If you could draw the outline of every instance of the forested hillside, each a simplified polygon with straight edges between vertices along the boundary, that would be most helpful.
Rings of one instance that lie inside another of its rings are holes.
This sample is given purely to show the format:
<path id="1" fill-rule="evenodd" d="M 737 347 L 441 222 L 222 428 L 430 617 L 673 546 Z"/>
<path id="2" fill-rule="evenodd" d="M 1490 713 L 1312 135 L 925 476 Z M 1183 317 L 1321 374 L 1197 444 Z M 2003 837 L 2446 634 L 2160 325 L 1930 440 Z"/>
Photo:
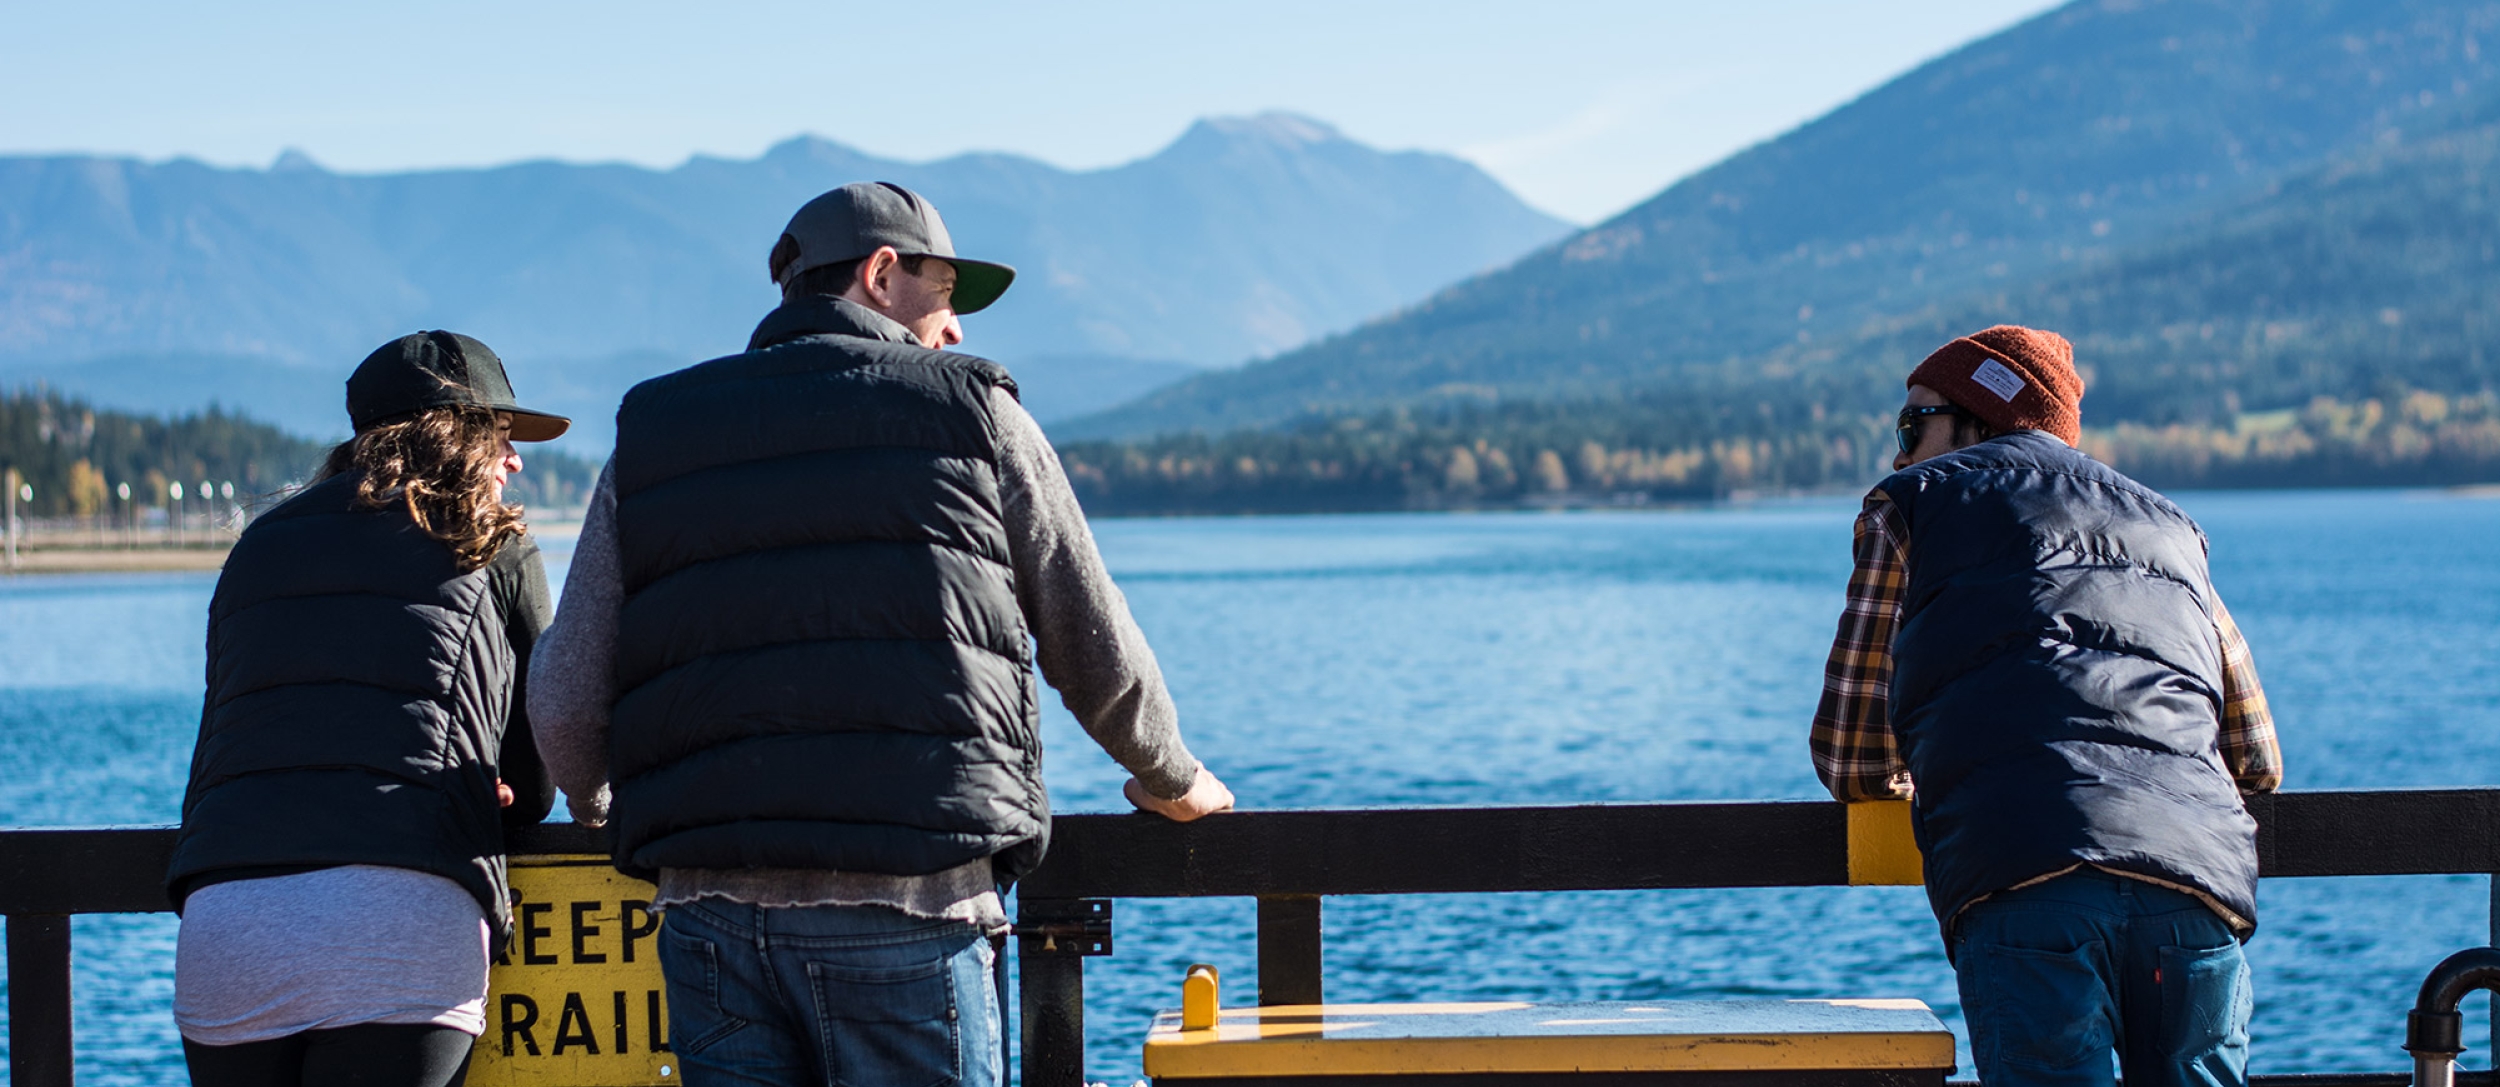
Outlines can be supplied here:
<path id="1" fill-rule="evenodd" d="M 1818 396 L 1749 400 L 1759 389 L 1725 389 L 1729 396 L 1697 405 L 1680 392 L 1598 401 L 1509 403 L 1347 417 L 1280 430 L 1242 430 L 1216 437 L 1179 435 L 1131 443 L 1079 443 L 1061 446 L 1062 460 L 1087 511 L 1099 515 L 1275 513 L 1626 505 L 1712 500 L 1754 493 L 1864 489 L 1885 474 L 1894 451 L 1889 414 L 1830 411 Z M 2500 397 L 2488 392 L 2460 396 L 2390 387 L 2383 396 L 2349 400 L 2319 397 L 2297 409 L 2236 415 L 2219 421 L 2086 425 L 2083 449 L 2159 488 L 2450 485 L 2500 481 Z"/>
<path id="2" fill-rule="evenodd" d="M 1891 455 L 1889 409 L 1898 404 L 1903 376 L 1924 354 L 1951 337 L 2006 320 L 2059 330 L 2073 338 L 2086 379 L 2087 450 L 2161 486 L 2284 486 L 2472 483 L 2500 477 L 2500 96 L 2483 95 L 2228 206 L 2183 217 L 2164 237 L 2014 288 L 1978 291 L 1840 336 L 1805 339 L 1625 395 L 1541 401 L 1493 394 L 1260 430 L 1066 446 L 1062 452 L 1091 507 L 1105 513 L 1400 508 L 1699 499 L 1743 491 L 1858 487 L 1880 476 Z"/>
<path id="3" fill-rule="evenodd" d="M 330 447 L 213 406 L 202 412 L 165 418 L 102 410 L 54 391 L 23 390 L 0 394 L 0 473 L 12 470 L 33 495 L 21 512 L 40 517 L 124 516 L 135 510 L 162 508 L 175 501 L 174 485 L 191 501 L 200 501 L 203 485 L 242 506 L 249 510 L 310 477 Z M 539 507 L 560 507 L 582 503 L 596 475 L 598 465 L 541 448 L 523 447 L 525 468 L 507 490 L 512 500 Z"/>
<path id="4" fill-rule="evenodd" d="M 1968 312 L 1956 303 L 1977 294 L 2012 294 L 2178 238 L 2191 221 L 2230 209 L 2334 158 L 2433 125 L 2492 85 L 2496 59 L 2483 46 L 2500 28 L 2500 5 L 2487 0 L 2081 0 L 1934 61 L 1817 120 L 1680 182 L 1620 217 L 1398 314 L 1273 361 L 1177 384 L 1109 414 L 1058 429 L 1066 438 L 1131 437 L 1177 430 L 1216 431 L 1451 399 L 1574 399 L 1818 364 L 1833 354 L 1797 348 L 1858 342 L 1866 329 Z M 2132 325 L 2110 324 L 2108 335 L 2134 337 Z"/>
<path id="5" fill-rule="evenodd" d="M 2445 115 L 2430 115 L 2316 169 L 2282 179 L 2270 191 L 2238 205 L 2182 218 L 2160 240 L 2130 247 L 2070 272 L 1957 298 L 1819 343 L 1793 345 L 1766 355 L 1766 366 L 1817 372 L 1859 368 L 1880 373 L 1963 331 L 2008 319 L 2066 331 L 2090 379 L 2087 415 L 2152 423 L 2224 421 L 2243 411 L 2297 408 L 2316 395 L 2355 400 L 2402 387 L 2471 395 L 2500 384 L 2500 98 L 2486 94 Z"/>
<path id="6" fill-rule="evenodd" d="M 2331 125 L 2279 116 L 2297 108 L 2359 124 L 2367 136 L 2245 183 L 2065 241 L 2021 268 L 2009 257 L 1955 288 L 1920 281 L 1925 263 L 1854 302 L 1831 303 L 1831 285 L 1855 282 L 1850 260 L 1813 261 L 1788 284 L 1815 299 L 1783 315 L 1756 296 L 1781 277 L 1748 273 L 1714 294 L 1653 268 L 1644 296 L 1631 276 L 1590 296 L 1616 307 L 1589 320 L 1623 329 L 1711 299 L 1733 302 L 1708 320 L 1751 314 L 1753 348 L 1645 370 L 1618 334 L 1546 335 L 1546 348 L 1516 339 L 1544 326 L 1519 318 L 1490 323 L 1463 349 L 1518 380 L 1451 381 L 1377 407 L 1310 409 L 1283 425 L 1064 445 L 1062 454 L 1093 508 L 1107 513 L 1386 508 L 1669 501 L 1753 491 L 1864 487 L 1886 471 L 1903 375 L 1944 340 L 1997 323 L 2022 323 L 2068 334 L 2086 377 L 2086 449 L 2163 487 L 2471 483 L 2500 479 L 2500 88 L 2473 89 L 2461 75 L 2447 91 L 2419 91 L 2357 122 L 2352 105 L 2291 96 L 2240 127 L 2254 133 L 2273 115 L 2282 159 L 2313 148 L 2282 133 Z M 2327 3 L 2271 6 L 2269 15 L 2351 27 L 2386 18 L 2410 29 L 2342 40 L 2352 58 L 2444 40 L 2458 66 L 2476 66 L 2491 13 L 2476 4 L 2427 4 L 2387 11 Z M 1327 390 L 1439 358 L 1455 376 L 1478 376 L 1432 344 L 1435 304 L 1275 365 L 1335 369 L 1337 382 L 1309 374 L 1308 390 Z M 2134 9 L 2078 4 L 2013 33 L 2016 37 L 2125 17 L 2137 28 L 2232 5 L 2175 3 Z M 1568 307 L 1538 257 L 1465 290 L 1500 283 Z M 2038 224 L 2114 202 L 2076 198 L 2034 204 Z M 1633 335 L 1638 351 L 1676 353 L 1695 331 Z M 2135 168 L 2122 147 L 2107 143 L 2079 172 Z M 2175 100 L 2153 103 L 2172 133 L 2206 107 Z M 1642 220 L 1639 211 L 1565 245 L 1578 248 Z M 2241 52 L 2241 82 L 2279 62 Z M 1961 64 L 2002 50 L 1985 42 L 1957 54 Z M 2123 42 L 2086 41 L 2107 56 L 2130 56 Z M 1919 259 L 1952 264 L 1957 247 L 1948 244 Z M 1863 214 L 1837 197 L 1826 218 Z M 1576 372 L 1547 364 L 1572 352 L 1583 361 Z M 2223 60 L 2188 65 L 2211 80 Z M 1934 85 L 1956 86 L 1950 57 Z M 1869 100 L 1920 82 L 1916 73 Z"/>

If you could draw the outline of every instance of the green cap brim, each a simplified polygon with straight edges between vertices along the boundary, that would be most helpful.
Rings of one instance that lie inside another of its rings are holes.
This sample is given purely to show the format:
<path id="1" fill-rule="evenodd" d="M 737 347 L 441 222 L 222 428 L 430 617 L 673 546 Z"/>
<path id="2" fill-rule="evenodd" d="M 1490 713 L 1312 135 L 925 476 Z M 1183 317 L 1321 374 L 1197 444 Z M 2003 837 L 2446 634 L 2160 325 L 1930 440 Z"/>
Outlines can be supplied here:
<path id="1" fill-rule="evenodd" d="M 975 313 L 987 307 L 1004 294 L 1015 278 L 1016 271 L 1010 266 L 955 257 L 938 257 L 950 262 L 958 273 L 952 300 L 953 311 L 959 315 Z"/>

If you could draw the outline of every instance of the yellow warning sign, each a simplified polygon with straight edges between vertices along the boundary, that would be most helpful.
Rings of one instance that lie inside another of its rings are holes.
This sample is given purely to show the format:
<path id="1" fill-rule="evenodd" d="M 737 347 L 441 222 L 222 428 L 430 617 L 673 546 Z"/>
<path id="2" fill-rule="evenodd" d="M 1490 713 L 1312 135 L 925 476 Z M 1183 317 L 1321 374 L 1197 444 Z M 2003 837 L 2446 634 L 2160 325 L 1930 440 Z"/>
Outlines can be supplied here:
<path id="1" fill-rule="evenodd" d="M 517 856 L 509 858 L 510 880 L 515 897 L 513 939 L 491 968 L 485 1029 L 474 1052 L 467 1082 L 475 1087 L 637 1087 L 678 1083 L 678 1067 L 667 1047 L 666 1012 L 657 941 L 659 917 L 651 905 L 655 887 L 616 872 L 605 856 Z"/>

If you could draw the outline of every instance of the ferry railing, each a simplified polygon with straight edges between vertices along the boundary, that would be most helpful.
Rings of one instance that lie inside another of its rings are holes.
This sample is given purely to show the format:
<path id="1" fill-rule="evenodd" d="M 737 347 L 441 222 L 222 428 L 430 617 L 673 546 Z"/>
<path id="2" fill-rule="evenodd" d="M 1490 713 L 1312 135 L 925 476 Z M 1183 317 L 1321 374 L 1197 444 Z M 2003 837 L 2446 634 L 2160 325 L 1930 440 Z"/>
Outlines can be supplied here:
<path id="1" fill-rule="evenodd" d="M 1318 1003 L 1324 995 L 1323 901 L 1327 896 L 1823 886 L 1903 882 L 1897 830 L 1882 825 L 1878 807 L 1799 801 L 1468 808 L 1250 811 L 1180 825 L 1141 814 L 1059 816 L 1048 860 L 1019 886 L 1017 922 L 1023 1081 L 1029 1087 L 1076 1087 L 1084 1082 L 1084 959 L 1113 950 L 1113 902 L 1121 898 L 1246 897 L 1255 899 L 1260 1003 Z M 69 918 L 75 914 L 167 911 L 160 883 L 173 844 L 170 827 L 0 830 L 0 915 L 6 915 L 12 1081 L 22 1087 L 65 1087 L 72 1082 Z M 2475 874 L 2494 876 L 2493 917 L 2500 921 L 2500 788 L 2293 792 L 2252 798 L 2265 877 Z M 514 853 L 604 853 L 599 833 L 565 823 L 534 828 L 510 843 Z M 2403 1084 L 2409 1076 L 2259 1076 L 2260 1083 Z M 2404 1018 L 2390 1010 L 2391 1052 Z"/>

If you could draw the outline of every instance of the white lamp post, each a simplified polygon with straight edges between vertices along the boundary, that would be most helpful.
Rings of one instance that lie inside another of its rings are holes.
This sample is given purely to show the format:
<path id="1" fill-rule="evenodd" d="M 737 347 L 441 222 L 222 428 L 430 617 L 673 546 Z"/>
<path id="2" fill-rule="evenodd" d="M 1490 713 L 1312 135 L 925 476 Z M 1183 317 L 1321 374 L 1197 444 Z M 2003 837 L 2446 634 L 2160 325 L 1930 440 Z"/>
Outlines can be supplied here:
<path id="1" fill-rule="evenodd" d="M 20 489 L 16 484 L 19 473 L 12 467 L 5 474 L 7 488 L 5 520 L 5 544 L 7 568 L 14 573 L 18 568 L 18 517 L 16 507 L 19 499 Z M 31 488 L 27 486 L 26 491 L 31 497 Z"/>

